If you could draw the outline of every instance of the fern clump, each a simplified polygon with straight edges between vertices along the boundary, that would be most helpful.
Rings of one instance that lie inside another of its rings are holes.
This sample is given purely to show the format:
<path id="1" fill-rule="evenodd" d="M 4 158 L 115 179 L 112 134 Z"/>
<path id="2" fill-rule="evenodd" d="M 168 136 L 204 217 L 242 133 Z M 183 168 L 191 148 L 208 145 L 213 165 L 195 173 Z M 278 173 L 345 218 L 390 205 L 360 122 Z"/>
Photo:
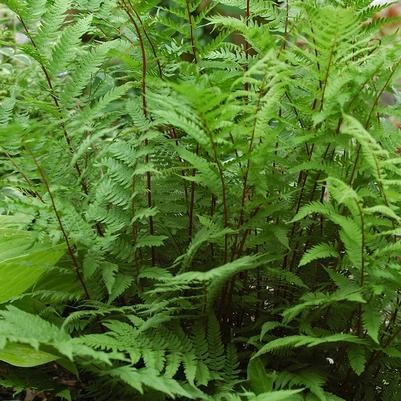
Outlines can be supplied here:
<path id="1" fill-rule="evenodd" d="M 267 2 L 258 0 L 150 0 L 3 0 L 0 39 L 0 167 L 2 172 L 0 204 L 0 388 L 1 399 L 125 400 L 308 401 L 387 401 L 400 399 L 401 320 L 400 315 L 401 158 L 400 109 L 401 49 L 399 35 L 382 36 L 382 27 L 393 20 L 375 17 L 384 6 L 372 6 L 368 0 Z M 25 44 L 17 43 L 15 34 L 23 35 Z"/>

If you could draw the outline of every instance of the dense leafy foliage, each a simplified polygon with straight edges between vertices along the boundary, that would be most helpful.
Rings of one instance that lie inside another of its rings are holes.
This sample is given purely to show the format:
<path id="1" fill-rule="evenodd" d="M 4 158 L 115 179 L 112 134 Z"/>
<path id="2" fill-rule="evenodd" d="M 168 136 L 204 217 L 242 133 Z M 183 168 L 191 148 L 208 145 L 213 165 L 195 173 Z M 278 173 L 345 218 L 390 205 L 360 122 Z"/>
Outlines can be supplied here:
<path id="1" fill-rule="evenodd" d="M 279 2 L 256 0 L 149 0 L 4 0 L 6 17 L 1 35 L 0 149 L 2 178 L 0 194 L 0 382 L 5 398 L 85 400 L 123 400 L 320 401 L 388 401 L 401 399 L 401 301 L 400 236 L 401 134 L 393 122 L 401 117 L 397 84 L 401 74 L 401 44 L 397 36 L 380 37 L 380 28 L 387 20 L 372 18 L 381 9 L 366 0 Z M 26 44 L 15 44 L 15 31 L 26 34 Z M 393 105 L 384 105 L 383 96 L 393 96 Z"/>

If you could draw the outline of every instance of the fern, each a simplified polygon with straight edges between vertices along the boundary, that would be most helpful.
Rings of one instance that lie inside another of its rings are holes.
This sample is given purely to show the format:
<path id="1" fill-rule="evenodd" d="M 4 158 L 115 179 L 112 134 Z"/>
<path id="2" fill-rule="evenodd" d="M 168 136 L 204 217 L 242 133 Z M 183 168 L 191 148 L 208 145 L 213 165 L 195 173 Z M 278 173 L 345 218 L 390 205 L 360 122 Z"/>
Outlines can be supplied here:
<path id="1" fill-rule="evenodd" d="M 64 106 L 70 105 L 75 97 L 77 97 L 88 84 L 92 76 L 96 72 L 106 56 L 106 54 L 112 44 L 106 43 L 99 46 L 83 57 L 79 65 L 71 73 L 71 75 L 63 90 L 60 100 Z"/>
<path id="2" fill-rule="evenodd" d="M 231 0 L 211 1 L 191 0 L 141 1 L 119 0 L 6 0 L 2 9 L 0 117 L 0 304 L 0 399 L 11 399 L 14 390 L 26 398 L 63 398 L 71 401 L 199 399 L 222 401 L 269 400 L 318 401 L 400 399 L 400 335 L 400 161 L 399 102 L 400 48 L 397 35 L 384 35 L 383 27 L 395 19 L 382 19 L 375 14 L 385 8 L 365 0 L 277 2 Z M 16 44 L 15 35 L 24 34 L 25 45 Z"/>

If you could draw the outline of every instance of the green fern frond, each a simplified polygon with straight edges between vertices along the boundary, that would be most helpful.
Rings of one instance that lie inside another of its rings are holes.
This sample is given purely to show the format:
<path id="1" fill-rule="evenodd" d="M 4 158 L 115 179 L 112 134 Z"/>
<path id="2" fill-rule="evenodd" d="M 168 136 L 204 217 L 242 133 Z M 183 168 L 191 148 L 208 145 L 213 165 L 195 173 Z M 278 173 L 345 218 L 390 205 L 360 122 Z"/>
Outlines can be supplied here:
<path id="1" fill-rule="evenodd" d="M 80 42 L 80 37 L 89 30 L 92 20 L 92 16 L 88 16 L 81 19 L 74 24 L 64 29 L 59 39 L 52 50 L 51 59 L 50 57 L 48 71 L 52 76 L 56 76 L 63 71 L 69 64 L 71 60 L 75 57 L 76 47 Z"/>
<path id="2" fill-rule="evenodd" d="M 60 97 L 60 100 L 65 108 L 74 103 L 74 99 L 81 94 L 84 89 L 88 84 L 94 74 L 95 74 L 105 58 L 107 53 L 113 44 L 110 42 L 99 45 L 81 58 L 79 65 L 72 71 Z"/>
<path id="3" fill-rule="evenodd" d="M 49 45 L 56 41 L 59 35 L 60 29 L 63 25 L 66 19 L 66 12 L 71 8 L 72 4 L 72 0 L 62 1 L 64 0 L 57 0 L 48 7 L 41 21 L 41 25 L 39 30 L 34 39 L 35 43 L 39 50 L 44 54 L 49 54 Z"/>

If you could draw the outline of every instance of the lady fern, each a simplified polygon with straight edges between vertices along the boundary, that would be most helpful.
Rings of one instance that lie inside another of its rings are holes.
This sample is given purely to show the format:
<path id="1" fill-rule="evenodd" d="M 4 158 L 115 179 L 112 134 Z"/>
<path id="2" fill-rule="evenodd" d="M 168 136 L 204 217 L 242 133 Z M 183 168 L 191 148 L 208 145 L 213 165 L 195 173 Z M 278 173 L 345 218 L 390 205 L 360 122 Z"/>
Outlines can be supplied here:
<path id="1" fill-rule="evenodd" d="M 382 7 L 370 5 L 370 1 L 264 2 L 257 0 L 192 1 L 4 0 L 9 18 L 0 38 L 1 51 L 0 134 L 2 183 L 0 193 L 0 375 L 1 395 L 10 399 L 10 391 L 26 392 L 25 397 L 74 400 L 160 400 L 171 399 L 275 401 L 397 400 L 401 394 L 399 379 L 401 342 L 400 297 L 400 177 L 399 88 L 401 50 L 398 35 L 380 37 L 383 21 L 372 18 Z M 26 35 L 29 43 L 16 45 L 13 28 Z"/>

